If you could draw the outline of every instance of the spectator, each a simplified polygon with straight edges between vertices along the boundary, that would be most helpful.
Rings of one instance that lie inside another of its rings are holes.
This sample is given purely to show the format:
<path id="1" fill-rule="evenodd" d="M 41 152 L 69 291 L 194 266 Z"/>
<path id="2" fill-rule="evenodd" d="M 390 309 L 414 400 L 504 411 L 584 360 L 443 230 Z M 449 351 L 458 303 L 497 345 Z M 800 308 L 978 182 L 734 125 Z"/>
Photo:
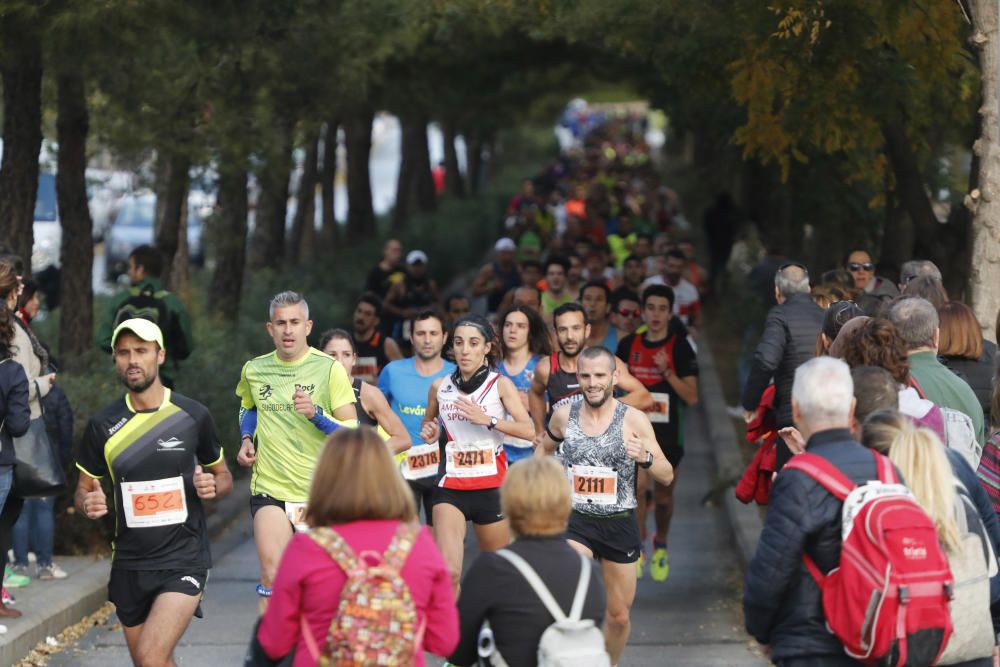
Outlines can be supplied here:
<path id="1" fill-rule="evenodd" d="M 807 269 L 799 263 L 790 263 L 782 266 L 774 276 L 774 294 L 778 304 L 769 311 L 742 396 L 744 419 L 749 423 L 752 419 L 768 384 L 773 380 L 776 387 L 774 405 L 778 429 L 792 425 L 791 391 L 796 369 L 814 355 L 816 338 L 822 327 L 825 312 L 810 299 L 809 276 Z M 779 438 L 777 449 L 777 471 L 792 456 L 785 443 Z"/>
<path id="2" fill-rule="evenodd" d="M 110 353 L 113 329 L 123 321 L 135 317 L 151 320 L 159 326 L 164 335 L 165 349 L 175 372 L 179 362 L 189 357 L 194 348 L 193 333 L 189 315 L 183 304 L 176 295 L 164 289 L 160 280 L 163 258 L 159 250 L 149 245 L 140 245 L 129 254 L 127 274 L 131 283 L 130 288 L 115 295 L 110 302 L 96 338 L 97 345 L 102 351 Z M 172 387 L 172 382 L 165 365 L 160 372 L 165 386 Z"/>
<path id="3" fill-rule="evenodd" d="M 24 285 L 21 293 L 18 299 L 17 315 L 24 323 L 28 324 L 37 317 L 40 310 L 40 293 L 38 290 L 38 284 L 33 280 L 24 280 Z"/>
<path id="4" fill-rule="evenodd" d="M 709 271 L 714 291 L 721 289 L 726 266 L 735 240 L 736 230 L 735 208 L 732 197 L 729 193 L 724 191 L 718 194 L 714 203 L 705 213 L 703 218 L 708 244 L 710 259 Z"/>
<path id="5" fill-rule="evenodd" d="M 521 275 L 515 259 L 517 244 L 510 238 L 505 237 L 498 240 L 494 245 L 495 257 L 494 261 L 482 267 L 476 277 L 471 288 L 472 297 L 486 296 L 488 313 L 498 312 L 504 296 L 511 290 L 521 285 L 522 281 Z"/>
<path id="6" fill-rule="evenodd" d="M 427 275 L 428 256 L 422 250 L 411 250 L 406 257 L 406 272 L 403 278 L 392 285 L 383 303 L 383 312 L 394 319 L 392 338 L 396 340 L 404 354 L 411 352 L 410 334 L 411 320 L 421 311 L 428 308 L 440 308 L 440 301 L 436 282 Z"/>
<path id="7" fill-rule="evenodd" d="M 918 297 L 902 298 L 893 305 L 889 312 L 889 318 L 906 346 L 909 359 L 911 381 L 918 393 L 942 408 L 951 408 L 968 416 L 972 420 L 977 442 L 981 444 L 985 442 L 984 416 L 982 408 L 975 394 L 967 384 L 937 360 L 939 341 L 939 318 L 934 306 L 926 300 Z"/>
<path id="8" fill-rule="evenodd" d="M 856 403 L 854 416 L 855 420 L 855 426 L 852 430 L 856 436 L 861 437 L 861 425 L 869 415 L 880 410 L 897 410 L 899 402 L 899 385 L 889 372 L 882 368 L 873 366 L 861 366 L 852 369 L 851 373 Z"/>
<path id="9" fill-rule="evenodd" d="M 13 311 L 8 307 L 10 300 L 0 306 L 0 420 L 4 424 L 0 431 L 0 508 L 5 508 L 13 482 L 13 469 L 16 462 L 13 438 L 24 435 L 28 430 L 31 419 L 29 404 L 29 382 L 23 365 L 13 362 L 16 330 Z M 0 291 L 8 292 L 17 287 L 17 278 L 9 264 L 0 263 Z M 0 618 L 20 617 L 22 613 L 6 605 L 7 598 L 5 594 L 0 600 Z M 0 540 L 5 550 L 10 537 L 0 534 Z M 0 530 L 5 529 L 8 535 L 13 522 L 0 526 Z"/>
<path id="10" fill-rule="evenodd" d="M 929 276 L 917 276 L 908 281 L 902 291 L 902 294 L 906 296 L 917 297 L 923 298 L 930 302 L 935 308 L 939 308 L 949 301 L 948 295 L 940 280 Z"/>
<path id="11" fill-rule="evenodd" d="M 570 608 L 580 578 L 581 558 L 567 543 L 565 533 L 571 508 L 571 495 L 562 466 L 552 457 L 528 459 L 510 468 L 501 490 L 501 507 L 518 539 L 507 549 L 526 561 L 535 570 L 564 612 Z M 531 667 L 537 666 L 537 649 L 542 634 L 554 620 L 528 583 L 512 564 L 496 553 L 482 553 L 474 560 L 464 578 L 459 605 L 461 632 L 459 644 L 449 659 L 455 665 L 475 665 L 477 660 L 477 644 L 484 621 L 489 622 L 497 651 L 508 665 Z M 581 619 L 592 619 L 599 627 L 603 622 L 606 605 L 605 590 L 597 567 L 591 567 L 590 581 Z"/>
<path id="12" fill-rule="evenodd" d="M 977 473 L 980 481 L 990 498 L 995 512 L 1000 518 L 1000 382 L 996 382 L 991 395 L 991 409 L 988 414 L 990 419 L 990 435 L 984 446 L 982 458 Z"/>
<path id="13" fill-rule="evenodd" d="M 819 587 L 803 565 L 803 555 L 808 555 L 823 573 L 838 567 L 841 556 L 841 502 L 805 473 L 789 469 L 776 477 L 759 543 L 747 569 L 743 602 L 747 631 L 769 650 L 771 659 L 781 666 L 821 665 L 828 667 L 858 665 L 856 661 L 847 657 L 839 640 L 827 630 Z M 850 431 L 853 414 L 853 385 L 847 365 L 837 359 L 818 357 L 796 368 L 791 399 L 797 427 L 806 441 L 806 450 L 827 460 L 858 485 L 877 477 L 876 464 L 870 452 L 854 439 Z"/>
<path id="14" fill-rule="evenodd" d="M 898 295 L 899 291 L 891 281 L 875 275 L 875 264 L 870 254 L 864 250 L 855 250 L 848 254 L 844 266 L 853 278 L 853 286 L 864 293 L 877 297 L 891 298 Z"/>
<path id="15" fill-rule="evenodd" d="M 413 496 L 398 473 L 389 452 L 373 429 L 364 426 L 356 430 L 340 429 L 329 438 L 317 463 L 305 518 L 311 531 L 294 535 L 286 548 L 277 573 L 269 606 L 257 630 L 259 642 L 269 656 L 277 660 L 295 649 L 295 667 L 317 664 L 310 654 L 303 628 L 322 644 L 332 620 L 337 613 L 347 574 L 323 545 L 327 544 L 348 557 L 368 551 L 383 554 L 399 534 L 417 521 Z M 424 651 L 445 656 L 453 650 L 458 638 L 458 623 L 451 586 L 451 576 L 427 528 L 415 527 L 416 535 L 401 572 L 417 611 L 418 625 L 425 628 L 422 645 L 415 646 L 412 665 L 424 666 Z M 337 489 L 337 493 L 318 493 L 314 490 Z"/>
<path id="16" fill-rule="evenodd" d="M 902 294 L 905 290 L 905 286 L 914 279 L 921 276 L 926 276 L 932 278 L 941 284 L 943 280 L 941 272 L 935 264 L 928 260 L 910 260 L 903 263 L 900 272 L 900 278 L 899 289 Z"/>
<path id="17" fill-rule="evenodd" d="M 383 246 L 382 257 L 369 273 L 366 279 L 364 290 L 374 294 L 384 301 L 392 285 L 402 280 L 405 273 L 404 269 L 400 266 L 403 250 L 401 242 L 395 239 L 388 239 Z"/>
<path id="18" fill-rule="evenodd" d="M 833 342 L 845 324 L 851 320 L 862 315 L 861 309 L 852 301 L 838 301 L 826 307 L 822 328 L 817 338 L 816 349 L 816 356 L 827 354 Z M 813 296 L 815 301 L 815 289 Z"/>
<path id="19" fill-rule="evenodd" d="M 983 410 L 983 415 L 989 415 L 992 395 L 996 345 L 982 337 L 982 329 L 972 309 L 963 303 L 956 301 L 950 301 L 938 307 L 940 338 L 938 353 L 940 361 L 957 375 L 966 381 L 973 390 Z"/>

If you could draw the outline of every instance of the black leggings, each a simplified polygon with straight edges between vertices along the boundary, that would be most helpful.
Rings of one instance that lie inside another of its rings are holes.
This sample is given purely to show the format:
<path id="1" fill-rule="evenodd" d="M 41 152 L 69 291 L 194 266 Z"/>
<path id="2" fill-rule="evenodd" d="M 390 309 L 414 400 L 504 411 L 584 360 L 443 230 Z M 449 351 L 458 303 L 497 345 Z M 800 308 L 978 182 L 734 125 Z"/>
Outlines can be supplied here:
<path id="1" fill-rule="evenodd" d="M 2 554 L 3 562 L 7 563 L 7 554 L 12 542 L 12 531 L 13 527 L 20 515 L 24 502 L 23 498 L 12 495 L 8 495 L 0 513 L 0 554 Z"/>

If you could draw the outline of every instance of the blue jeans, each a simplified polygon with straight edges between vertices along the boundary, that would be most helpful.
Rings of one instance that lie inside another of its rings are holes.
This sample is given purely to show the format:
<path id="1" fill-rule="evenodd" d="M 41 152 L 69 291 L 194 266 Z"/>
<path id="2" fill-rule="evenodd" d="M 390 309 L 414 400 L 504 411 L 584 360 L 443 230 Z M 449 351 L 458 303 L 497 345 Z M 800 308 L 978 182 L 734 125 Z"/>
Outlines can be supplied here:
<path id="1" fill-rule="evenodd" d="M 52 565 L 52 559 L 54 532 L 54 520 L 53 516 L 55 497 L 25 499 L 23 509 L 12 530 L 12 544 L 16 565 L 28 565 L 28 557 L 29 545 L 33 547 L 39 567 Z"/>
<path id="2" fill-rule="evenodd" d="M 0 510 L 2 510 L 3 506 L 12 487 L 13 481 L 13 466 L 7 466 L 0 469 Z"/>

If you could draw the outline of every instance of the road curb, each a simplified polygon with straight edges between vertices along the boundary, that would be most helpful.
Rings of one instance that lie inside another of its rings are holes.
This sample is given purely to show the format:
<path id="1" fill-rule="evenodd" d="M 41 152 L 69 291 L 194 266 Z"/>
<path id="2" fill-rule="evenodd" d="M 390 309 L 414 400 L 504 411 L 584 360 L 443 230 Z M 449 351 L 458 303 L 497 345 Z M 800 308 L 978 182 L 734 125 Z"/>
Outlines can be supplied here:
<path id="1" fill-rule="evenodd" d="M 59 633 L 66 628 L 99 609 L 107 600 L 107 589 L 110 567 L 110 559 L 98 559 L 65 579 L 53 584 L 53 589 L 58 586 L 57 594 L 44 596 L 23 610 L 25 615 L 8 625 L 8 633 L 0 636 L 0 665 L 12 665 L 21 660 L 40 642 Z M 212 512 L 206 520 L 211 541 L 215 542 L 224 535 L 240 514 L 247 511 L 250 494 L 248 477 L 236 481 L 233 492 L 226 497 L 216 502 Z M 32 595 L 33 589 L 29 588 L 20 593 L 26 600 Z"/>
<path id="2" fill-rule="evenodd" d="M 698 352 L 700 396 L 699 407 L 707 427 L 717 470 L 717 477 L 720 482 L 728 482 L 722 492 L 722 501 L 742 566 L 745 569 L 756 548 L 762 528 L 762 521 L 757 506 L 743 504 L 737 500 L 729 481 L 739 479 L 746 467 L 738 446 L 739 437 L 726 410 L 726 403 L 709 342 L 703 337 L 697 341 Z"/>

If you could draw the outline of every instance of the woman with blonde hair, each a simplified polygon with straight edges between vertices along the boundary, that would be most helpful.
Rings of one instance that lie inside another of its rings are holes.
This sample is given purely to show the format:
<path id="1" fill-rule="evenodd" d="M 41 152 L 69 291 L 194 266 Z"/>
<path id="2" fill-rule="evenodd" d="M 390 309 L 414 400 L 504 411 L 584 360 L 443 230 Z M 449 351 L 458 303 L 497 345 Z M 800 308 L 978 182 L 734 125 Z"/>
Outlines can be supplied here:
<path id="1" fill-rule="evenodd" d="M 994 644 L 989 604 L 1000 595 L 996 551 L 1000 529 L 983 490 L 975 481 L 975 473 L 961 455 L 944 447 L 936 434 L 929 429 L 917 426 L 895 411 L 879 411 L 869 416 L 862 428 L 862 440 L 866 446 L 889 455 L 913 495 L 932 519 L 955 576 L 956 598 L 953 609 L 961 608 L 963 613 L 954 616 L 955 626 L 948 647 L 938 664 L 971 667 L 991 667 Z M 968 573 L 983 568 L 982 554 L 987 554 L 985 570 L 990 577 L 990 586 L 968 585 L 976 579 Z M 954 656 L 960 648 L 964 660 L 958 661 Z"/>
<path id="2" fill-rule="evenodd" d="M 417 612 L 411 657 L 405 664 L 424 666 L 424 651 L 447 656 L 458 640 L 458 625 L 450 572 L 426 527 L 419 527 L 412 493 L 398 473 L 390 453 L 372 427 L 336 430 L 328 439 L 318 459 L 305 516 L 310 531 L 296 534 L 285 550 L 275 578 L 271 600 L 256 634 L 261 646 L 271 659 L 278 659 L 295 649 L 294 667 L 316 665 L 318 648 L 322 653 L 329 628 L 340 610 L 341 596 L 348 577 L 340 563 L 349 561 L 361 566 L 382 563 L 389 566 L 398 558 L 403 564 L 400 571 Z M 366 647 L 351 646 L 353 655 Z"/>
<path id="3" fill-rule="evenodd" d="M 565 614 L 569 611 L 581 578 L 582 558 L 566 543 L 565 532 L 571 509 L 571 488 L 562 465 L 552 457 L 531 457 L 523 460 L 509 469 L 500 492 L 502 509 L 517 540 L 506 549 L 522 559 L 535 571 Z M 476 665 L 480 633 L 484 621 L 488 621 L 496 650 L 510 666 L 536 667 L 538 643 L 542 634 L 553 622 L 553 617 L 531 586 L 514 565 L 501 554 L 485 552 L 476 557 L 463 579 L 459 608 L 461 631 L 459 644 L 449 659 L 455 665 Z M 581 618 L 593 620 L 599 627 L 604 618 L 606 603 L 605 590 L 597 567 L 591 567 L 588 586 Z"/>

